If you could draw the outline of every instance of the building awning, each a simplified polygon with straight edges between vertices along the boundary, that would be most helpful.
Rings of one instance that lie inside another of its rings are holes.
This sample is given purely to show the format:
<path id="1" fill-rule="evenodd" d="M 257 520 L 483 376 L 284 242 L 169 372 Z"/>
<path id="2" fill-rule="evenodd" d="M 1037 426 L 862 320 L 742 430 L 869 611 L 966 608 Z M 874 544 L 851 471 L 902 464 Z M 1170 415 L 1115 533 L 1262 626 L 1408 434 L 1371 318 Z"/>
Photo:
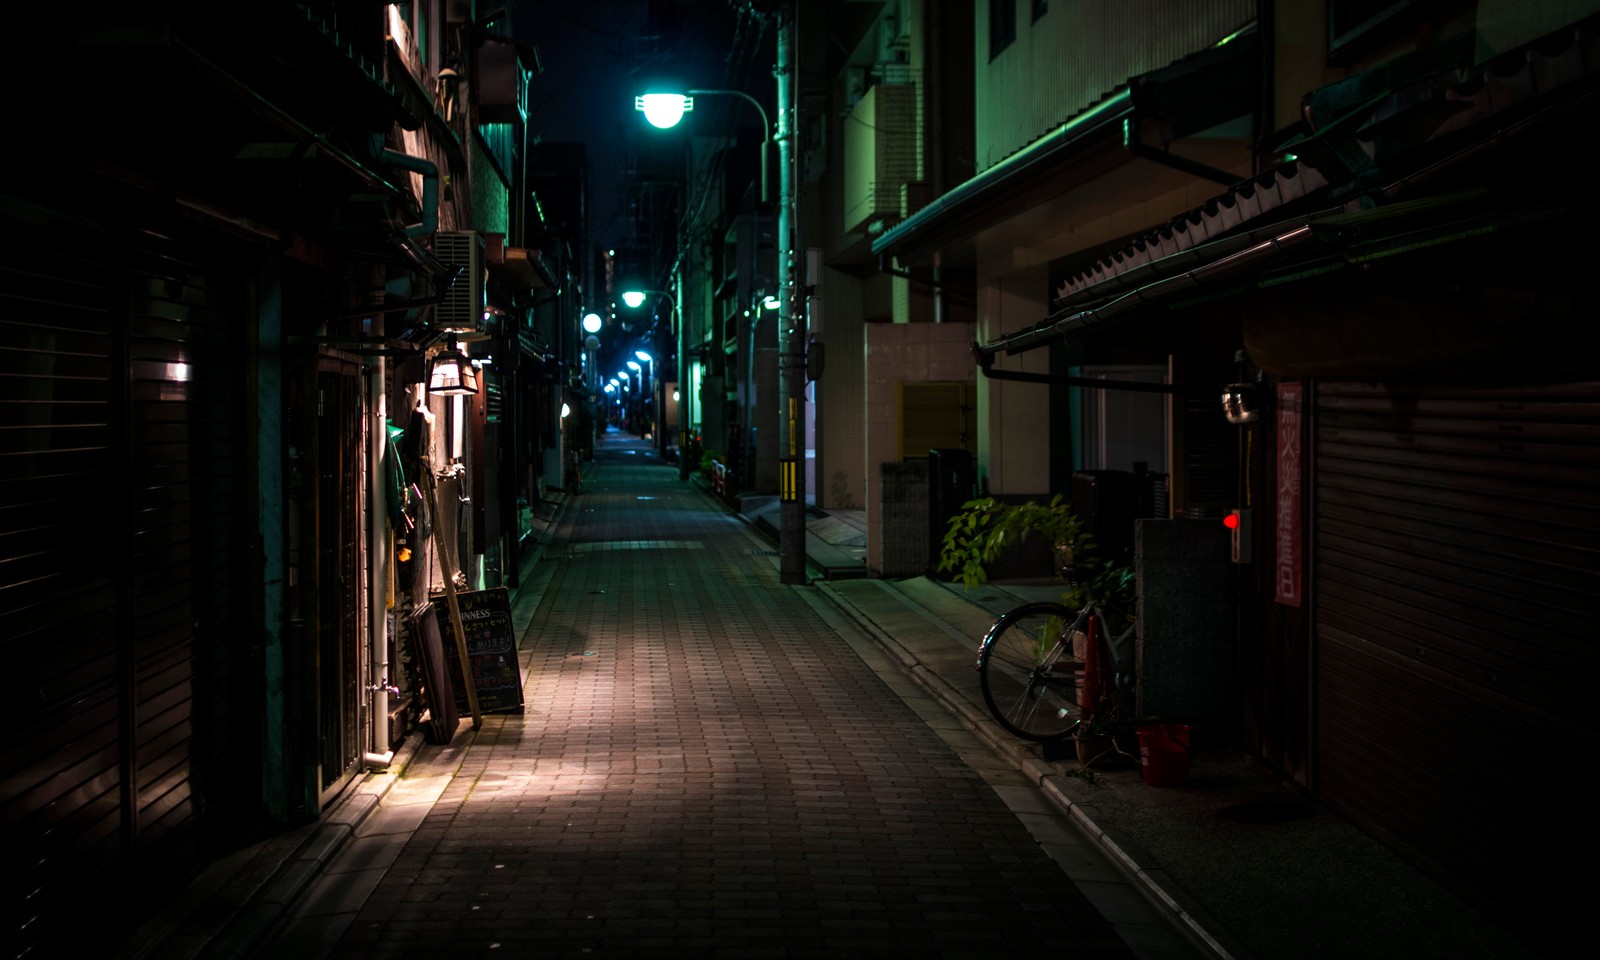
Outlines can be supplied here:
<path id="1" fill-rule="evenodd" d="M 940 196 L 873 241 L 871 252 L 910 265 L 949 245 L 962 241 L 1051 195 L 1062 194 L 1138 156 L 1183 167 L 1200 176 L 1216 177 L 1219 173 L 1143 144 L 1139 132 L 1147 125 L 1160 125 L 1162 138 L 1171 141 L 1196 134 L 1254 109 L 1259 41 L 1253 29 L 1223 43 L 1152 72 L 1133 77 L 1124 86 L 1028 146 Z"/>
<path id="2" fill-rule="evenodd" d="M 1316 92 L 1307 99 L 1309 116 L 1318 103 L 1357 102 L 1348 112 L 1285 147 L 1292 155 L 1279 167 L 1236 187 L 1068 279 L 1058 287 L 1051 314 L 1034 325 L 974 347 L 983 366 L 1000 353 L 1019 353 L 1098 326 L 1163 309 L 1179 299 L 1189 302 L 1314 275 L 1548 220 L 1577 205 L 1563 202 L 1563 190 L 1591 196 L 1594 188 L 1553 170 L 1536 184 L 1507 177 L 1498 160 L 1525 138 L 1565 131 L 1583 143 L 1600 105 L 1600 20 L 1597 16 L 1469 70 L 1450 68 L 1374 94 L 1369 80 L 1343 80 L 1341 93 Z M 1283 197 L 1318 205 L 1310 212 L 1283 219 Z M 1255 195 L 1275 187 L 1279 202 L 1260 202 Z"/>
<path id="3" fill-rule="evenodd" d="M 257 4 L 244 18 L 203 14 L 193 4 L 170 2 L 127 4 L 103 15 L 61 18 L 50 34 L 57 42 L 22 51 L 23 72 L 53 77 L 44 95 L 22 98 L 18 123 L 33 132 L 27 147 L 44 159 L 92 165 L 125 182 L 164 193 L 213 222 L 242 229 L 271 243 L 304 242 L 438 274 L 438 268 L 411 228 L 431 219 L 410 188 L 405 168 L 397 168 L 374 135 L 394 128 L 418 129 L 423 121 L 385 74 L 384 66 L 341 37 L 333 23 L 295 4 Z M 42 52 L 50 57 L 49 67 L 40 72 Z"/>
<path id="4" fill-rule="evenodd" d="M 491 277 L 502 283 L 528 290 L 559 290 L 559 285 L 543 258 L 542 252 L 536 249 L 517 247 L 500 247 L 497 251 L 491 246 L 488 268 Z"/>

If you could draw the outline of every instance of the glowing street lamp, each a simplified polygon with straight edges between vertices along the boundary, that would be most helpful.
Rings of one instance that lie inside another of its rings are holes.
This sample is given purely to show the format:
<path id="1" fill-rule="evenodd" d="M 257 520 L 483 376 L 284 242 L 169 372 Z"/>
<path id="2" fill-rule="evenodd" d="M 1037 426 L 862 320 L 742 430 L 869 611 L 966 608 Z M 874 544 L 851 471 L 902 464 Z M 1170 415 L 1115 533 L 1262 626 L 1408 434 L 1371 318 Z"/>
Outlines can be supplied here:
<path id="1" fill-rule="evenodd" d="M 644 113 L 647 121 L 658 128 L 665 129 L 675 126 L 681 119 L 685 112 L 693 109 L 693 97 L 672 93 L 651 93 L 636 96 L 636 109 Z"/>
<path id="2" fill-rule="evenodd" d="M 797 108 L 794 93 L 794 19 L 790 4 L 779 4 L 773 13 L 776 29 L 776 57 L 773 74 L 776 80 L 777 125 L 774 130 L 760 101 L 738 90 L 691 90 L 676 96 L 657 91 L 636 98 L 635 106 L 654 126 L 669 127 L 680 121 L 684 113 L 693 108 L 694 95 L 734 95 L 746 100 L 761 113 L 764 137 L 761 148 L 762 200 L 768 201 L 766 156 L 773 141 L 778 144 L 779 194 L 776 202 L 777 228 L 779 358 L 778 404 L 783 423 L 778 430 L 780 441 L 780 581 L 785 584 L 806 583 L 805 542 L 804 415 L 806 320 L 804 311 L 796 311 L 795 182 L 793 121 Z M 680 324 L 678 357 L 680 369 L 684 369 L 686 351 Z M 680 457 L 680 471 L 687 470 L 687 461 Z"/>
<path id="3" fill-rule="evenodd" d="M 632 369 L 643 374 L 647 383 L 653 384 L 655 379 L 653 372 L 653 359 L 650 354 L 642 350 L 637 350 L 635 356 L 648 366 L 642 370 L 638 364 L 634 361 L 628 361 L 627 365 Z"/>
<path id="4" fill-rule="evenodd" d="M 740 97 L 755 107 L 762 117 L 764 132 L 770 133 L 770 124 L 765 110 L 757 99 L 742 91 L 727 89 L 691 89 L 683 93 L 659 92 L 635 96 L 635 109 L 644 113 L 647 121 L 661 129 L 668 129 L 680 122 L 684 114 L 694 109 L 694 95 L 723 95 Z"/>
<path id="5" fill-rule="evenodd" d="M 598 314 L 591 312 L 584 316 L 582 322 L 582 326 L 585 332 L 591 334 L 599 333 L 603 325 L 602 319 Z"/>
<path id="6" fill-rule="evenodd" d="M 680 121 L 685 113 L 694 109 L 694 96 L 717 95 L 738 97 L 753 106 L 761 116 L 763 136 L 761 147 L 761 196 L 764 202 L 769 196 L 767 177 L 767 157 L 770 151 L 772 128 L 766 111 L 759 101 L 743 91 L 728 89 L 691 89 L 683 93 L 661 92 L 643 94 L 635 97 L 635 109 L 644 113 L 647 121 L 657 128 L 666 129 L 673 127 Z"/>
<path id="7" fill-rule="evenodd" d="M 655 290 L 628 290 L 622 293 L 622 302 L 631 309 L 641 307 L 649 296 L 653 296 L 666 299 L 672 307 L 676 308 L 676 300 L 673 295 L 665 291 Z"/>

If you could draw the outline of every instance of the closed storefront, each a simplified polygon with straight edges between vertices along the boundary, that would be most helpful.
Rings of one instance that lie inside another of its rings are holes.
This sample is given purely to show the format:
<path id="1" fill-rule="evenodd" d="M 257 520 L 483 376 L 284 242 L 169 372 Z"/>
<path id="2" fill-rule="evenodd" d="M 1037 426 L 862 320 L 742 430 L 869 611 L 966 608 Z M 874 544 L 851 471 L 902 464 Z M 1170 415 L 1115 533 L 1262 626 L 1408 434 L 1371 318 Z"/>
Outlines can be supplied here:
<path id="1" fill-rule="evenodd" d="M 1324 379 L 1315 382 L 1313 549 L 1313 785 L 1322 798 L 1450 876 L 1496 879 L 1492 897 L 1525 916 L 1553 920 L 1575 906 L 1555 878 L 1587 813 L 1575 790 L 1522 788 L 1527 781 L 1585 777 L 1598 758 L 1590 709 L 1600 588 L 1595 555 L 1600 534 L 1600 382 L 1489 382 L 1458 383 Z"/>
<path id="2" fill-rule="evenodd" d="M 132 899 L 192 870 L 212 841 L 233 831 L 258 806 L 260 786 L 252 766 L 226 763 L 238 739 L 256 736 L 250 698 L 237 696 L 254 678 L 245 517 L 250 503 L 242 362 L 248 289 L 227 242 L 192 225 L 78 183 L 74 210 L 48 203 L 47 177 L 30 196 L 0 194 L 0 616 L 1 682 L 13 729 L 0 746 L 6 838 L 6 938 L 20 949 L 74 927 L 80 943 L 115 932 L 102 924 L 83 932 L 82 910 L 93 895 Z"/>

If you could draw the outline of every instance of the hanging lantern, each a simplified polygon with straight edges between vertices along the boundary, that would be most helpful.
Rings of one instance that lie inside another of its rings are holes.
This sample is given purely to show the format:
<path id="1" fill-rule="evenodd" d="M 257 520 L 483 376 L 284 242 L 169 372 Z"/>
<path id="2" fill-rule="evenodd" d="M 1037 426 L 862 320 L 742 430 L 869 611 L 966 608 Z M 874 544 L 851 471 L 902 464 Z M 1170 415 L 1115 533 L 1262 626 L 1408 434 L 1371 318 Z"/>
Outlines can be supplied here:
<path id="1" fill-rule="evenodd" d="M 429 384 L 430 393 L 447 396 L 472 395 L 478 393 L 477 373 L 470 360 L 456 348 L 451 348 L 438 355 L 433 361 Z"/>

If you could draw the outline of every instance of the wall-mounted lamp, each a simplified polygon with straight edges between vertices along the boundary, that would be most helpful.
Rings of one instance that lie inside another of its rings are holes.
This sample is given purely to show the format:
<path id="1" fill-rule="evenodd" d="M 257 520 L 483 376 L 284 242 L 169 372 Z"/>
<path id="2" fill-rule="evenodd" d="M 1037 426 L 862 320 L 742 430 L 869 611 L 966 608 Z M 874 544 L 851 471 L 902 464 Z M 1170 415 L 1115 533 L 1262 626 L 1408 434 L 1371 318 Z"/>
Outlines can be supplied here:
<path id="1" fill-rule="evenodd" d="M 479 390 L 477 372 L 468 358 L 455 347 L 445 351 L 433 360 L 428 389 L 433 394 L 451 396 L 476 394 Z"/>
<path id="2" fill-rule="evenodd" d="M 460 75 L 457 62 L 452 58 L 439 71 L 437 75 L 436 103 L 439 117 L 448 123 L 453 121 L 458 108 L 458 90 Z"/>
<path id="3" fill-rule="evenodd" d="M 1224 414 L 1229 424 L 1242 425 L 1257 421 L 1260 416 L 1259 399 L 1254 385 L 1246 383 L 1228 384 L 1224 389 L 1221 398 Z"/>

